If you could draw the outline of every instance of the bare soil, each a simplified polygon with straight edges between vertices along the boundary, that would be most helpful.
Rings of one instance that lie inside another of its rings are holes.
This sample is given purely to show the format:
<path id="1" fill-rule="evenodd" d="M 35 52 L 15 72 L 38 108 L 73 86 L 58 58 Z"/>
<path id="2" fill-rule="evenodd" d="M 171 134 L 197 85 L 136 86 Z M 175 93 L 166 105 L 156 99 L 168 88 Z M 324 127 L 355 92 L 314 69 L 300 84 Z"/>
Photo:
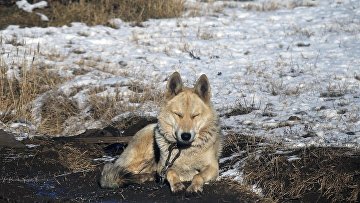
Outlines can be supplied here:
<path id="1" fill-rule="evenodd" d="M 17 144 L 18 147 L 12 147 L 14 140 L 5 145 L 0 145 L 0 202 L 181 202 L 185 201 L 198 202 L 257 202 L 260 198 L 252 192 L 229 180 L 224 180 L 218 181 L 205 185 L 203 194 L 188 196 L 183 193 L 172 195 L 168 185 L 161 185 L 155 182 L 150 182 L 143 185 L 131 185 L 125 188 L 113 189 L 103 189 L 99 187 L 98 182 L 101 171 L 104 161 L 94 161 L 94 159 L 109 155 L 112 156 L 121 154 L 126 145 L 121 143 L 105 144 L 87 144 L 83 142 L 76 142 L 74 137 L 70 138 L 62 137 L 58 138 L 36 137 L 36 138 L 24 140 Z M 103 136 L 119 136 L 119 131 L 111 127 L 100 130 L 92 130 L 78 136 L 82 138 L 86 137 Z M 6 132 L 1 131 L 2 135 L 0 139 L 9 139 L 9 136 L 5 136 Z M 137 123 L 136 125 L 140 127 L 145 125 Z M 29 147 L 29 144 L 35 145 L 35 147 Z"/>
<path id="2" fill-rule="evenodd" d="M 360 155 L 358 150 L 343 148 L 309 148 L 286 151 L 282 150 L 280 145 L 268 145 L 265 140 L 259 138 L 236 134 L 229 134 L 224 143 L 223 157 L 228 157 L 236 153 L 240 153 L 237 157 L 226 161 L 220 164 L 220 169 L 233 169 L 237 160 L 248 160 L 243 167 L 244 178 L 248 183 L 258 185 L 266 197 L 258 197 L 250 188 L 233 181 L 224 179 L 205 185 L 203 194 L 188 196 L 184 193 L 172 194 L 168 185 L 161 185 L 156 182 L 151 182 L 141 185 L 131 185 L 125 188 L 111 189 L 103 189 L 99 187 L 98 182 L 105 160 L 99 158 L 120 156 L 127 143 L 112 143 L 96 142 L 97 138 L 101 139 L 110 138 L 124 138 L 132 135 L 147 124 L 156 122 L 156 118 L 148 118 L 134 117 L 102 129 L 89 130 L 79 136 L 50 138 L 46 137 L 37 137 L 19 142 L 15 140 L 13 136 L 0 129 L 0 202 L 181 202 L 185 201 L 198 202 L 328 202 L 358 202 L 360 187 Z"/>

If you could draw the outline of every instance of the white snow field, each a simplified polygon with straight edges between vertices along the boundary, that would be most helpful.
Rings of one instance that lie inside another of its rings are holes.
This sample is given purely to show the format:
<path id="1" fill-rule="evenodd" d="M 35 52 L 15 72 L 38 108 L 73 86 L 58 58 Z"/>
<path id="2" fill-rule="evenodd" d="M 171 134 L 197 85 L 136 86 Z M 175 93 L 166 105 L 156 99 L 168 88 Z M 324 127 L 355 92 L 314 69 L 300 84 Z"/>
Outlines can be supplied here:
<path id="1" fill-rule="evenodd" d="M 142 27 L 135 27 L 118 19 L 111 20 L 113 27 L 101 26 L 89 26 L 79 23 L 74 23 L 70 26 L 41 28 L 37 27 L 23 28 L 13 25 L 1 31 L 0 58 L 8 66 L 7 76 L 17 78 L 20 65 L 24 60 L 28 63 L 38 63 L 48 67 L 49 71 L 55 71 L 71 79 L 59 86 L 57 90 L 77 102 L 81 112 L 78 116 L 69 118 L 66 128 L 60 135 L 74 135 L 79 134 L 90 128 L 104 127 L 104 123 L 93 119 L 84 119 L 88 114 L 88 102 L 90 90 L 95 88 L 104 89 L 97 95 L 102 96 L 116 94 L 116 87 L 124 97 L 124 102 L 130 102 L 126 98 L 134 93 L 127 87 L 137 82 L 156 87 L 160 90 L 164 90 L 166 83 L 166 77 L 175 71 L 179 71 L 187 85 L 192 85 L 201 74 L 205 73 L 210 80 L 214 107 L 218 110 L 224 135 L 229 131 L 262 137 L 283 144 L 288 147 L 319 146 L 359 147 L 360 139 L 360 0 L 272 1 L 217 1 L 210 3 L 194 1 L 187 1 L 187 6 L 197 10 L 199 14 L 194 16 L 190 9 L 182 18 L 151 20 L 144 22 Z M 45 93 L 35 100 L 32 112 L 36 122 L 2 124 L 3 128 L 20 136 L 33 136 L 22 130 L 24 126 L 35 130 L 42 120 L 39 112 Z M 158 105 L 150 102 L 139 110 L 139 114 L 156 116 Z M 252 112 L 241 115 L 234 110 L 244 107 Z M 124 113 L 114 118 L 126 117 L 130 113 Z M 20 43 L 5 43 L 14 40 Z"/>

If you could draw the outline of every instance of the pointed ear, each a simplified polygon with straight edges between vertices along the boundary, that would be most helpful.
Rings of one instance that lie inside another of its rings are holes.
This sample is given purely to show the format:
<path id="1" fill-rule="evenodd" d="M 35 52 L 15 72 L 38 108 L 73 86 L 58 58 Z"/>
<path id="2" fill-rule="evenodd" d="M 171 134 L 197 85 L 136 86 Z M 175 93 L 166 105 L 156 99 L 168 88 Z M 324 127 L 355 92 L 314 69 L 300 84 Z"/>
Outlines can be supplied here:
<path id="1" fill-rule="evenodd" d="M 197 81 L 195 86 L 194 87 L 195 92 L 204 102 L 208 103 L 210 100 L 211 94 L 210 89 L 210 85 L 207 76 L 204 74 L 200 76 L 200 77 Z"/>
<path id="2" fill-rule="evenodd" d="M 181 92 L 183 87 L 183 83 L 180 74 L 178 72 L 174 72 L 168 79 L 166 95 L 167 100 L 168 99 L 170 99 L 175 96 Z"/>

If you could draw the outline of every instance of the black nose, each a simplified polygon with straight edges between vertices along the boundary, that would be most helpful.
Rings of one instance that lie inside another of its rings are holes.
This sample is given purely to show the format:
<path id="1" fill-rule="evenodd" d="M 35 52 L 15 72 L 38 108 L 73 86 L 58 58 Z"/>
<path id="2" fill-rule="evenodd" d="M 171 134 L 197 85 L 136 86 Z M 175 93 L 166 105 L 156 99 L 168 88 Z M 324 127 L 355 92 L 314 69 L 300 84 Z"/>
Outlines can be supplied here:
<path id="1" fill-rule="evenodd" d="M 191 137 L 191 134 L 189 133 L 182 133 L 181 136 L 182 140 L 185 141 L 189 141 Z"/>

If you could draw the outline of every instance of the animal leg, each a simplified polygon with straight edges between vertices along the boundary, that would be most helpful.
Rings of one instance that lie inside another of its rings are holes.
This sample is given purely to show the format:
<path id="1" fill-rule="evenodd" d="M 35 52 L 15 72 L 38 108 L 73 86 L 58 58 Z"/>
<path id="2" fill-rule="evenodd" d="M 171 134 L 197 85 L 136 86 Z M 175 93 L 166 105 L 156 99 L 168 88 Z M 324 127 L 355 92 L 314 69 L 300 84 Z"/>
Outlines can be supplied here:
<path id="1" fill-rule="evenodd" d="M 185 187 L 181 181 L 179 177 L 175 171 L 176 170 L 170 169 L 169 169 L 166 174 L 166 178 L 170 185 L 171 190 L 174 194 L 175 193 L 179 192 L 185 189 Z"/>
<path id="2" fill-rule="evenodd" d="M 187 193 L 198 193 L 203 191 L 203 184 L 207 182 L 216 179 L 218 175 L 218 166 L 211 166 L 209 165 L 198 174 L 197 174 L 194 176 L 191 184 L 186 190 Z"/>

